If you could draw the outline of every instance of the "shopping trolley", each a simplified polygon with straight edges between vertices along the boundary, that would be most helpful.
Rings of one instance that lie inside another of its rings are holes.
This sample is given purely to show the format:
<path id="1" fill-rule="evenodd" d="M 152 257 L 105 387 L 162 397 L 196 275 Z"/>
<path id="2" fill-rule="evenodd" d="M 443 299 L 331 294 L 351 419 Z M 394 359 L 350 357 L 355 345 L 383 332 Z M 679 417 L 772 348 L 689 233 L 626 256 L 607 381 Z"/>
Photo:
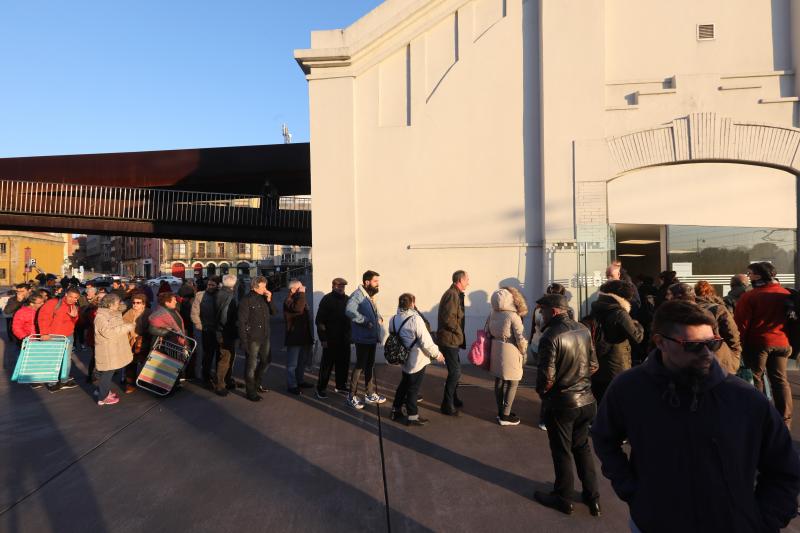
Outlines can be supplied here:
<path id="1" fill-rule="evenodd" d="M 68 379 L 71 368 L 71 355 L 72 343 L 69 337 L 61 335 L 49 335 L 48 340 L 43 340 L 42 335 L 33 334 L 23 340 L 19 356 L 11 380 L 21 383 L 54 383 Z"/>
<path id="2" fill-rule="evenodd" d="M 145 363 L 136 380 L 136 385 L 141 388 L 160 396 L 167 396 L 173 389 L 196 347 L 196 341 L 192 338 L 176 333 L 171 333 L 166 337 L 158 337 L 152 347 Z"/>

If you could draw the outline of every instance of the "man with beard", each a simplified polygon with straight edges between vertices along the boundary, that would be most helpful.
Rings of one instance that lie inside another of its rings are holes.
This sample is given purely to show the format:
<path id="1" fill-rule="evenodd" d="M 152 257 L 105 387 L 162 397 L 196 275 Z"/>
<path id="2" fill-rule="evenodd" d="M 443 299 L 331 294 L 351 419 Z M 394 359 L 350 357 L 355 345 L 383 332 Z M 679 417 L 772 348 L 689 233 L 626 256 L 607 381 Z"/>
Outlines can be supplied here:
<path id="1" fill-rule="evenodd" d="M 724 372 L 714 356 L 724 340 L 714 334 L 715 318 L 691 302 L 675 300 L 663 303 L 655 313 L 653 324 L 654 349 L 643 364 L 618 376 L 607 390 L 592 428 L 594 448 L 602 464 L 602 472 L 610 480 L 617 495 L 628 504 L 631 516 L 631 530 L 635 532 L 776 531 L 786 526 L 797 513 L 797 497 L 800 492 L 800 461 L 793 447 L 791 437 L 780 415 L 763 395 L 740 379 Z M 621 446 L 626 438 L 630 444 L 629 456 Z"/>
<path id="2" fill-rule="evenodd" d="M 364 375 L 366 394 L 363 402 L 380 404 L 386 401 L 385 397 L 376 393 L 373 378 L 373 371 L 375 358 L 376 346 L 381 339 L 381 326 L 383 320 L 375 304 L 374 297 L 379 291 L 379 273 L 369 270 L 362 275 L 362 285 L 351 294 L 346 306 L 346 314 L 351 322 L 351 337 L 356 349 L 356 363 L 352 371 L 350 382 L 350 393 L 347 401 L 349 406 L 356 409 L 361 409 L 365 406 L 358 396 L 358 382 L 363 371 Z"/>

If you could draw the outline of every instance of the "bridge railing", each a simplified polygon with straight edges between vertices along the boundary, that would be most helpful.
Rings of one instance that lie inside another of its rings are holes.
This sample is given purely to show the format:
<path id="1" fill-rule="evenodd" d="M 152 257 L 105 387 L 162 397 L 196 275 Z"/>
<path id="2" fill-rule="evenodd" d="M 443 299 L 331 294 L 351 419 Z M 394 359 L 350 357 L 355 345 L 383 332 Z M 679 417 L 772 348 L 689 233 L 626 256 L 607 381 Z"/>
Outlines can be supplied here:
<path id="1" fill-rule="evenodd" d="M 280 228 L 291 229 L 311 229 L 311 197 L 288 197 L 272 198 L 253 195 L 172 190 L 79 185 L 47 182 L 0 180 L 0 213 L 89 218 L 113 219 L 131 221 Z"/>

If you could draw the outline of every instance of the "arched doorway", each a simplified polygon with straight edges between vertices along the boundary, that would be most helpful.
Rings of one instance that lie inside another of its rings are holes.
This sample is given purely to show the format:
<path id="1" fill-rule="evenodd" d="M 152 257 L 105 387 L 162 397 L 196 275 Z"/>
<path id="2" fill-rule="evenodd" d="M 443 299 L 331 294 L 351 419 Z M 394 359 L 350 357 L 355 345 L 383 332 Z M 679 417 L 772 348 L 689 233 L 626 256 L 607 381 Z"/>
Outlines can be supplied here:
<path id="1" fill-rule="evenodd" d="M 183 279 L 185 278 L 185 271 L 186 267 L 183 263 L 177 262 L 172 264 L 171 268 L 171 272 L 173 276 Z"/>
<path id="2" fill-rule="evenodd" d="M 203 266 L 202 264 L 198 262 L 199 263 L 195 263 L 193 267 L 194 271 L 194 277 L 197 278 L 202 278 L 203 276 Z"/>
<path id="3" fill-rule="evenodd" d="M 220 273 L 221 275 L 225 275 L 229 273 L 229 265 L 226 263 L 220 263 L 219 267 Z"/>
<path id="4" fill-rule="evenodd" d="M 216 275 L 216 271 L 217 267 L 216 267 L 215 263 L 208 263 L 206 266 L 206 272 L 209 277 Z"/>
<path id="5" fill-rule="evenodd" d="M 239 262 L 237 265 L 237 275 L 240 277 L 249 277 L 250 275 L 250 264 L 247 262 Z"/>

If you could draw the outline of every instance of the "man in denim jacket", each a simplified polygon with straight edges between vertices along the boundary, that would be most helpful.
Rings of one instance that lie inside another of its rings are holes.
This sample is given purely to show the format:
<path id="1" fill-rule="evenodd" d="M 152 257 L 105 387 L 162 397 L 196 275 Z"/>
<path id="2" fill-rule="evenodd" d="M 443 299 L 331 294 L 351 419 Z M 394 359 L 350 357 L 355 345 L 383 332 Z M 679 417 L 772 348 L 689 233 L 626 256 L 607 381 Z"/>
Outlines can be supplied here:
<path id="1" fill-rule="evenodd" d="M 379 292 L 379 273 L 369 270 L 362 275 L 362 285 L 350 295 L 346 308 L 346 314 L 351 322 L 351 336 L 356 348 L 356 363 L 351 375 L 350 384 L 350 391 L 347 402 L 352 407 L 356 409 L 362 409 L 364 404 L 358 396 L 358 382 L 363 370 L 366 392 L 364 403 L 382 403 L 387 400 L 384 396 L 376 394 L 373 379 L 373 371 L 377 344 L 381 339 L 381 326 L 383 320 L 374 302 L 374 296 Z"/>

